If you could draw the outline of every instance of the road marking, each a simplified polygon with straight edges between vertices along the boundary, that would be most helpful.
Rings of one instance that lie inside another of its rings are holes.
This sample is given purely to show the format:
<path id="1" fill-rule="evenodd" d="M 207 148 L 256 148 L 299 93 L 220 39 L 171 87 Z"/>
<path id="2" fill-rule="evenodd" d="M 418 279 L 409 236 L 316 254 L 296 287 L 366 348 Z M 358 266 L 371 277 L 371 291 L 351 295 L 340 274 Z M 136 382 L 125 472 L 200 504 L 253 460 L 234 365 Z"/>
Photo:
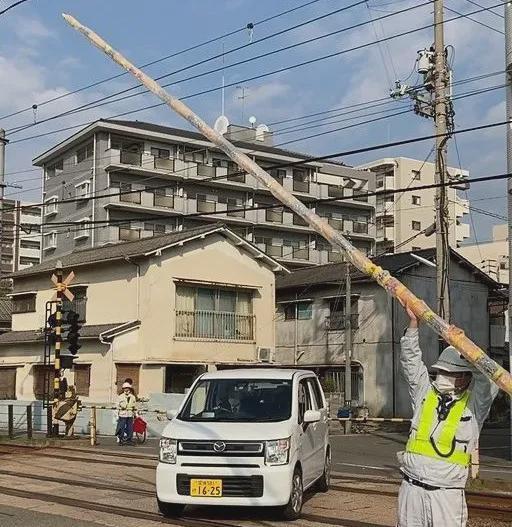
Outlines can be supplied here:
<path id="1" fill-rule="evenodd" d="M 337 465 L 342 465 L 354 467 L 371 469 L 384 471 L 388 471 L 391 469 L 387 468 L 372 466 L 355 464 L 349 463 L 338 462 L 334 464 Z"/>

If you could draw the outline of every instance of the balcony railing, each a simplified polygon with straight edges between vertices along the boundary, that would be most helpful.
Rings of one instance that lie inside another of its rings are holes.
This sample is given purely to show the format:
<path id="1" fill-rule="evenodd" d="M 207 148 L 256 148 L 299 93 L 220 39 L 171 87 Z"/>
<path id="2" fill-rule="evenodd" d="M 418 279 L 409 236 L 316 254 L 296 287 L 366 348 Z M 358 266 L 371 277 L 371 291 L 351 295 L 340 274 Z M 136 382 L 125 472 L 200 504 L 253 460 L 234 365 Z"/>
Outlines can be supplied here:
<path id="1" fill-rule="evenodd" d="M 228 208 L 227 212 L 227 216 L 241 218 L 245 218 L 245 211 L 241 210 L 231 210 Z M 234 206 L 231 208 L 241 208 L 244 206 L 242 205 L 237 205 L 236 207 Z"/>
<path id="2" fill-rule="evenodd" d="M 352 199 L 355 201 L 364 202 L 368 202 L 368 196 L 366 191 L 353 191 L 353 195 Z"/>
<path id="3" fill-rule="evenodd" d="M 297 179 L 293 178 L 293 191 L 297 192 L 308 193 L 309 193 L 310 185 L 309 181 L 305 180 Z"/>
<path id="4" fill-rule="evenodd" d="M 197 203 L 197 212 L 210 213 L 215 212 L 216 210 L 216 202 L 212 201 L 204 200 L 199 200 L 198 198 Z"/>
<path id="5" fill-rule="evenodd" d="M 307 248 L 293 248 L 293 252 L 292 255 L 294 259 L 309 260 L 309 249 Z"/>
<path id="6" fill-rule="evenodd" d="M 282 257 L 283 255 L 283 246 L 266 244 L 265 247 L 265 253 L 270 256 L 273 257 Z"/>
<path id="7" fill-rule="evenodd" d="M 342 219 L 334 218 L 328 218 L 328 222 L 334 229 L 342 231 L 343 229 L 343 221 Z"/>
<path id="8" fill-rule="evenodd" d="M 265 212 L 265 217 L 267 222 L 278 223 L 282 223 L 283 221 L 283 210 L 267 209 Z"/>
<path id="9" fill-rule="evenodd" d="M 254 340 L 255 315 L 246 314 L 240 314 L 229 312 L 205 311 L 206 310 L 190 311 L 176 310 L 176 336 L 187 338 L 199 338 L 221 340 L 235 340 L 250 341 Z"/>
<path id="10" fill-rule="evenodd" d="M 142 154 L 139 152 L 133 152 L 122 150 L 120 152 L 120 162 L 123 164 L 133 165 L 137 166 L 141 166 L 142 164 Z"/>
<path id="11" fill-rule="evenodd" d="M 368 224 L 363 222 L 353 222 L 353 231 L 354 233 L 363 234 L 368 234 Z"/>
<path id="12" fill-rule="evenodd" d="M 344 196 L 344 188 L 336 185 L 328 185 L 328 195 L 329 197 L 338 198 L 343 198 Z"/>
<path id="13" fill-rule="evenodd" d="M 161 158 L 155 157 L 154 160 L 154 169 L 173 171 L 175 170 L 175 160 L 170 158 Z"/>
<path id="14" fill-rule="evenodd" d="M 246 176 L 247 175 L 236 173 L 240 171 L 238 169 L 234 169 L 232 175 L 227 175 L 226 179 L 229 181 L 244 183 L 246 182 Z"/>
<path id="15" fill-rule="evenodd" d="M 328 252 L 328 262 L 336 263 L 340 263 L 344 261 L 343 256 L 343 254 L 339 252 L 329 251 Z"/>
<path id="16" fill-rule="evenodd" d="M 126 188 L 126 189 L 121 187 L 119 198 L 121 202 L 125 202 L 139 204 L 141 203 L 141 192 L 131 192 L 132 188 Z"/>
<path id="17" fill-rule="evenodd" d="M 301 217 L 296 214 L 294 214 L 293 217 L 293 224 L 299 226 L 308 226 L 308 223 Z"/>
<path id="18" fill-rule="evenodd" d="M 141 236 L 141 230 L 139 229 L 132 229 L 124 227 L 120 227 L 119 230 L 119 240 L 124 241 L 132 241 L 139 240 Z"/>
<path id="19" fill-rule="evenodd" d="M 170 195 L 163 195 L 155 194 L 154 197 L 154 206 L 156 206 L 168 208 L 174 208 L 174 196 Z"/>

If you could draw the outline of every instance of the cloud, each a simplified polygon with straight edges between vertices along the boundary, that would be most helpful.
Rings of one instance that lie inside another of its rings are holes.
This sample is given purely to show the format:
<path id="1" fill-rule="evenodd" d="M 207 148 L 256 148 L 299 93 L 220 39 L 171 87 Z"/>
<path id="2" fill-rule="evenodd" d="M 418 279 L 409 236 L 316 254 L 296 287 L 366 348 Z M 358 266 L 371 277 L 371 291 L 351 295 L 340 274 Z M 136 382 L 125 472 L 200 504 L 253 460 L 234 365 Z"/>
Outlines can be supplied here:
<path id="1" fill-rule="evenodd" d="M 26 43 L 28 41 L 33 42 L 39 40 L 48 38 L 53 36 L 53 34 L 40 20 L 35 19 L 16 17 L 18 18 L 13 19 L 13 31 L 17 38 Z"/>

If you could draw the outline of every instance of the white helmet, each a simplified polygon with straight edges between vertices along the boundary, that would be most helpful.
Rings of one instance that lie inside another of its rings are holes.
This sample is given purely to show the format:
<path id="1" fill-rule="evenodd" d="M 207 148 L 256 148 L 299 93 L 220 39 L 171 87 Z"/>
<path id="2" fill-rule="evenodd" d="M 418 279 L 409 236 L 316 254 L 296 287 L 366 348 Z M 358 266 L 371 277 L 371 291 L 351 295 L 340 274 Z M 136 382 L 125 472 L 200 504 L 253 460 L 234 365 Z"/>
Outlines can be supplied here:
<path id="1" fill-rule="evenodd" d="M 449 346 L 444 349 L 436 363 L 431 366 L 435 369 L 453 373 L 462 372 L 473 372 L 473 369 L 468 361 L 452 346 Z"/>
<path id="2" fill-rule="evenodd" d="M 122 386 L 122 389 L 126 389 L 127 388 L 132 389 L 132 385 L 130 383 L 126 382 L 124 382 Z"/>

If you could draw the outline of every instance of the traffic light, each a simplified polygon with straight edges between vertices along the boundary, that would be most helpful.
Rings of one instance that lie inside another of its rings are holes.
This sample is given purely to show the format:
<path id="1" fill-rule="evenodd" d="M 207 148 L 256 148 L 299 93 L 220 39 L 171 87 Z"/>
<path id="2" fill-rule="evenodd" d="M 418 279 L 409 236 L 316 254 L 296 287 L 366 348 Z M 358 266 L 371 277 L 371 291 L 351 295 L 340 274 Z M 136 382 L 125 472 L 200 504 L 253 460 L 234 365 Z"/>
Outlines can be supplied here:
<path id="1" fill-rule="evenodd" d="M 52 313 L 48 318 L 47 320 L 47 324 L 45 329 L 47 337 L 47 342 L 48 342 L 50 346 L 54 346 L 56 342 L 56 339 L 55 328 L 57 324 L 56 314 Z"/>
<path id="2" fill-rule="evenodd" d="M 73 311 L 67 312 L 66 321 L 69 326 L 66 338 L 66 341 L 68 345 L 68 349 L 71 355 L 76 355 L 81 347 L 79 343 L 80 334 L 79 331 L 81 329 L 81 325 L 79 323 L 79 314 Z"/>

